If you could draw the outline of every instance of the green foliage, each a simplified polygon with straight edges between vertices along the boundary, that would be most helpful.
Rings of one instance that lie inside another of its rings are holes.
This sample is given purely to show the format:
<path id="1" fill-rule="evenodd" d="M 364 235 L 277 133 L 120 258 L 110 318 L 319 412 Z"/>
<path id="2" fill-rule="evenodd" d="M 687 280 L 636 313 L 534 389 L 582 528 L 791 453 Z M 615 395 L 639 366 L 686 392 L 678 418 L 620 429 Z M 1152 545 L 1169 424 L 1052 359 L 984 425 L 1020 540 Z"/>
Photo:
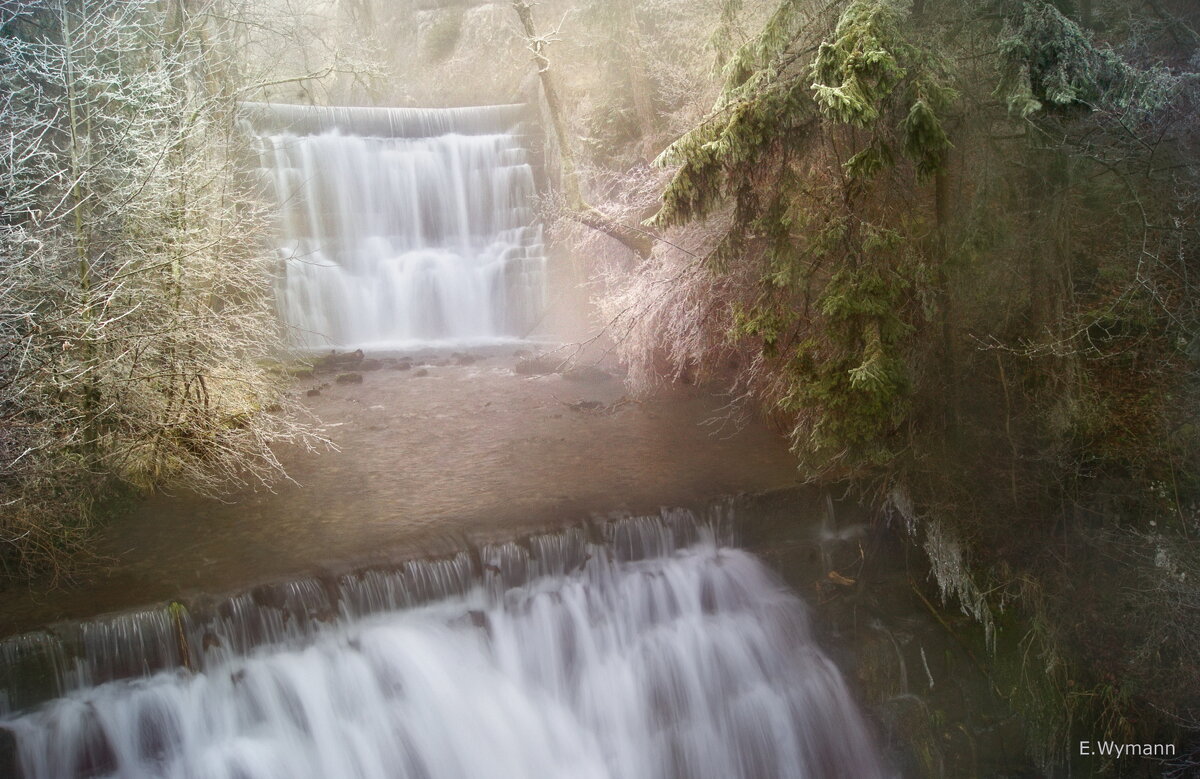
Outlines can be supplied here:
<path id="1" fill-rule="evenodd" d="M 905 285 L 902 279 L 882 274 L 878 268 L 844 269 L 832 276 L 818 306 L 829 322 L 825 342 L 811 337 L 800 343 L 786 367 L 792 389 L 778 402 L 781 409 L 799 415 L 816 412 L 814 423 L 797 430 L 793 440 L 796 453 L 811 467 L 821 468 L 825 463 L 847 456 L 855 462 L 883 466 L 896 454 L 890 442 L 906 411 L 909 386 L 907 367 L 898 349 L 912 329 L 896 315 Z"/>
<path id="2" fill-rule="evenodd" d="M 879 119 L 879 106 L 901 82 L 906 73 L 897 60 L 908 48 L 898 37 L 896 12 L 887 2 L 853 2 L 844 12 L 831 39 L 821 43 L 812 66 L 814 98 L 823 112 L 840 123 L 864 127 Z"/>
<path id="3" fill-rule="evenodd" d="M 1010 111 L 1024 118 L 1049 108 L 1061 110 L 1071 108 L 1150 112 L 1163 107 L 1176 85 L 1176 79 L 1162 68 L 1144 70 L 1132 66 L 1110 48 L 1098 44 L 1075 22 L 1044 0 L 1028 0 L 1012 18 L 1005 36 L 1000 41 L 1003 75 L 997 94 L 1005 99 Z"/>
<path id="4" fill-rule="evenodd" d="M 1194 422 L 1200 389 L 1200 240 L 1199 137 L 1196 40 L 1148 9 L 1122 11 L 1125 21 L 1088 31 L 1057 4 L 1034 0 L 981 3 L 928 2 L 920 24 L 899 1 L 855 0 L 830 5 L 782 0 L 762 30 L 725 62 L 724 88 L 711 113 L 665 152 L 658 162 L 676 167 L 653 225 L 666 228 L 702 221 L 717 232 L 705 269 L 732 289 L 720 355 L 745 354 L 737 383 L 757 390 L 767 406 L 790 421 L 792 445 L 809 477 L 850 477 L 874 489 L 902 488 L 960 544 L 956 573 L 989 586 L 970 595 L 971 614 L 1000 613 L 1009 598 L 1036 622 L 1036 655 L 1054 661 L 1038 683 L 1037 737 L 1047 763 L 1057 759 L 1072 716 L 1090 717 L 1124 740 L 1129 722 L 1164 723 L 1152 710 L 1186 718 L 1179 701 L 1200 696 L 1192 659 L 1200 642 L 1200 619 L 1183 616 L 1200 590 L 1183 572 L 1200 567 L 1193 539 L 1200 530 L 1200 427 Z M 1096 634 L 1121 621 L 1129 594 L 1102 583 L 1112 559 L 1157 591 L 1138 596 L 1139 627 L 1096 645 Z M 1067 666 L 1079 689 L 1102 697 L 1100 706 L 1063 706 Z M 1071 617 L 1078 581 L 1094 583 L 1094 613 Z M 1185 694 L 1162 680 L 1189 680 Z M 1091 551 L 1060 556 L 1052 550 L 1077 547 Z M 1152 651 L 1154 674 L 1141 669 Z"/>
<path id="5" fill-rule="evenodd" d="M 743 0 L 724 0 L 721 5 L 719 21 L 708 41 L 709 47 L 716 53 L 716 64 L 719 71 L 727 63 L 732 52 L 735 23 L 744 5 Z"/>
<path id="6" fill-rule="evenodd" d="M 944 167 L 946 155 L 951 145 L 949 138 L 939 118 L 925 99 L 917 99 L 901 125 L 905 152 L 915 163 L 918 177 L 927 178 L 935 174 Z"/>
<path id="7" fill-rule="evenodd" d="M 788 386 L 774 402 L 800 420 L 793 436 L 798 454 L 824 468 L 878 465 L 901 446 L 896 440 L 907 405 L 914 350 L 910 339 L 923 328 L 925 311 L 915 304 L 930 276 L 919 274 L 921 221 L 895 219 L 881 211 L 876 189 L 908 178 L 914 184 L 942 170 L 951 143 L 943 121 L 957 98 L 936 55 L 908 39 L 900 12 L 890 1 L 862 0 L 848 4 L 809 60 L 800 56 L 814 31 L 803 3 L 782 2 L 759 36 L 742 47 L 726 68 L 726 87 L 711 116 L 665 151 L 658 162 L 679 165 L 663 197 L 663 207 L 650 223 L 662 227 L 685 224 L 731 206 L 730 226 L 707 259 L 718 273 L 758 258 L 761 292 L 755 305 L 742 309 L 730 337 L 759 339 L 764 356 L 777 361 Z"/>

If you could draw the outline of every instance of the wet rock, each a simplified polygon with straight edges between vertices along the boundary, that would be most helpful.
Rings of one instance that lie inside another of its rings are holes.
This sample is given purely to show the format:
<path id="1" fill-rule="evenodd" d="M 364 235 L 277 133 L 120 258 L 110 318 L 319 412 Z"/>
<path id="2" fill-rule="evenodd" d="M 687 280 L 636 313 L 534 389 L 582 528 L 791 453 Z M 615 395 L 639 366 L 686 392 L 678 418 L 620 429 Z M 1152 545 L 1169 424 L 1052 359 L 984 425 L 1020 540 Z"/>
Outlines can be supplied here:
<path id="1" fill-rule="evenodd" d="M 411 362 L 406 361 L 402 361 L 392 365 L 390 370 L 404 371 L 411 370 L 413 366 Z"/>
<path id="2" fill-rule="evenodd" d="M 559 361 L 543 357 L 530 357 L 519 360 L 514 367 L 514 372 L 519 375 L 545 375 L 554 373 Z"/>
<path id="3" fill-rule="evenodd" d="M 296 371 L 292 374 L 294 379 L 303 380 L 314 378 L 315 375 L 313 369 L 301 369 Z"/>
<path id="4" fill-rule="evenodd" d="M 488 616 L 485 612 L 478 610 L 471 610 L 466 614 L 456 619 L 452 624 L 457 627 L 470 627 L 481 631 L 489 637 L 492 635 L 492 627 L 491 622 Z M 492 569 L 496 566 L 488 566 Z"/>
<path id="5" fill-rule="evenodd" d="M 383 361 L 376 359 L 365 359 L 358 365 L 358 369 L 362 371 L 372 371 L 381 369 L 383 366 Z"/>
<path id="6" fill-rule="evenodd" d="M 339 353 L 335 351 L 320 358 L 313 366 L 313 371 L 324 372 L 333 372 L 342 369 L 358 366 L 364 359 L 363 350 L 359 349 L 349 353 Z"/>
<path id="7" fill-rule="evenodd" d="M 459 365 L 470 365 L 478 361 L 479 357 L 468 354 L 462 354 L 457 357 L 456 363 Z"/>
<path id="8" fill-rule="evenodd" d="M 337 376 L 335 380 L 337 384 L 361 384 L 363 381 L 363 377 L 361 373 L 344 373 Z"/>
<path id="9" fill-rule="evenodd" d="M 79 730 L 76 739 L 73 770 L 67 775 L 88 777 L 111 775 L 117 771 L 118 761 L 116 753 L 96 714 L 90 710 L 78 726 Z"/>
<path id="10" fill-rule="evenodd" d="M 254 604 L 261 608 L 285 609 L 287 604 L 284 590 L 278 587 L 267 584 L 263 584 L 251 589 L 249 593 L 251 599 Z"/>
<path id="11" fill-rule="evenodd" d="M 906 745 L 899 753 L 898 767 L 904 776 L 928 776 L 973 775 L 974 771 L 963 774 L 948 773 L 946 769 L 947 760 L 938 733 L 938 718 L 923 699 L 913 694 L 903 694 L 883 702 L 880 708 L 885 729 L 898 743 Z"/>
<path id="12" fill-rule="evenodd" d="M 321 390 L 317 388 L 312 388 L 306 391 L 306 397 L 315 397 L 321 395 Z"/>
<path id="13" fill-rule="evenodd" d="M 7 728 L 0 728 L 0 775 L 16 777 L 21 775 L 19 771 L 18 751 L 15 734 Z"/>
<path id="14" fill-rule="evenodd" d="M 429 376 L 429 370 L 422 368 L 413 372 L 413 377 L 424 377 Z"/>
<path id="15" fill-rule="evenodd" d="M 613 378 L 608 372 L 594 365 L 586 365 L 574 367 L 566 371 L 562 374 L 562 378 L 569 381 L 584 383 L 598 383 L 605 382 Z"/>

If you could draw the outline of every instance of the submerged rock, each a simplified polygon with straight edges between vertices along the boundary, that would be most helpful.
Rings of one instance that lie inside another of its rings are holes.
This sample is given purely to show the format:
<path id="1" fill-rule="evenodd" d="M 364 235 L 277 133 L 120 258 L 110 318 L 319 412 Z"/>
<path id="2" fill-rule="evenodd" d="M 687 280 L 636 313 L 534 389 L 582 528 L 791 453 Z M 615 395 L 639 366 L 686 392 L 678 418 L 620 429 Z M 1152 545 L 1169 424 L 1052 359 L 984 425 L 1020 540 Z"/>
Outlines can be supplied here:
<path id="1" fill-rule="evenodd" d="M 359 349 L 349 353 L 341 353 L 333 352 L 320 358 L 313 366 L 313 370 L 319 372 L 332 372 L 340 369 L 358 366 L 364 359 L 364 355 L 363 350 Z"/>
<path id="2" fill-rule="evenodd" d="M 583 383 L 598 383 L 607 381 L 613 378 L 611 374 L 604 370 L 594 365 L 586 365 L 574 367 L 562 373 L 562 378 L 566 380 Z"/>
<path id="3" fill-rule="evenodd" d="M 558 361 L 544 357 L 532 357 L 520 359 L 516 364 L 514 368 L 514 372 L 519 375 L 545 375 L 555 373 L 557 367 Z"/>

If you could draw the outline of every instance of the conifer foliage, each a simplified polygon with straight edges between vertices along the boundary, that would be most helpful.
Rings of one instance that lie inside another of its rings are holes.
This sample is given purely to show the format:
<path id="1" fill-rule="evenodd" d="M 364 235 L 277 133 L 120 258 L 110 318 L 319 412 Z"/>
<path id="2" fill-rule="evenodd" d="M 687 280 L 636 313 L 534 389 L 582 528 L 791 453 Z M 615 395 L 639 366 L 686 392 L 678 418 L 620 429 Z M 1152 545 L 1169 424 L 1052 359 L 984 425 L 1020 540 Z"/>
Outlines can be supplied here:
<path id="1" fill-rule="evenodd" d="M 1200 618 L 1183 616 L 1199 602 L 1200 438 L 1195 412 L 1200 395 L 1200 263 L 1197 253 L 1200 129 L 1197 112 L 1200 10 L 1185 2 L 1126 3 L 1031 0 L 847 0 L 781 0 L 758 33 L 731 52 L 729 30 L 744 4 L 727 2 L 716 36 L 724 84 L 711 112 L 657 159 L 672 172 L 653 224 L 681 243 L 703 226 L 712 239 L 693 247 L 703 258 L 684 270 L 676 250 L 661 249 L 657 262 L 693 292 L 643 297 L 642 322 L 623 349 L 653 351 L 660 372 L 729 378 L 787 424 L 804 472 L 818 479 L 850 478 L 869 493 L 930 519 L 925 539 L 951 539 L 961 564 L 933 566 L 944 591 L 979 594 L 963 607 L 986 624 L 1015 602 L 1034 623 L 1040 668 L 1066 701 L 1047 720 L 1098 702 L 1114 731 L 1130 737 L 1129 702 L 1170 716 L 1142 718 L 1142 728 L 1200 727 Z M 1082 620 L 1074 608 L 1083 581 L 1096 613 Z M 638 272 L 659 284 L 667 275 L 652 261 Z M 1041 734 L 1042 744 L 1067 744 L 1062 730 Z M 1067 673 L 1097 685 L 1067 690 Z M 682 305 L 702 291 L 712 296 L 704 305 Z M 1054 548 L 1086 549 L 1064 561 Z"/>
<path id="2" fill-rule="evenodd" d="M 712 116 L 665 151 L 660 162 L 680 165 L 665 193 L 655 225 L 667 227 L 706 217 L 731 199 L 734 208 L 730 228 L 708 258 L 715 272 L 735 261 L 760 263 L 760 281 L 754 298 L 736 310 L 734 336 L 757 339 L 786 382 L 775 404 L 799 420 L 793 432 L 795 447 L 809 466 L 830 469 L 888 462 L 901 444 L 897 437 L 906 414 L 913 378 L 909 362 L 915 340 L 928 324 L 921 297 L 942 260 L 920 236 L 930 230 L 934 214 L 898 210 L 888 198 L 897 187 L 916 188 L 943 169 L 951 144 L 944 125 L 957 97 L 948 74 L 933 52 L 906 38 L 899 10 L 889 2 L 854 2 L 846 6 L 824 39 L 813 37 L 822 28 L 799 1 L 782 3 L 758 39 L 745 45 L 728 64 L 726 88 Z"/>

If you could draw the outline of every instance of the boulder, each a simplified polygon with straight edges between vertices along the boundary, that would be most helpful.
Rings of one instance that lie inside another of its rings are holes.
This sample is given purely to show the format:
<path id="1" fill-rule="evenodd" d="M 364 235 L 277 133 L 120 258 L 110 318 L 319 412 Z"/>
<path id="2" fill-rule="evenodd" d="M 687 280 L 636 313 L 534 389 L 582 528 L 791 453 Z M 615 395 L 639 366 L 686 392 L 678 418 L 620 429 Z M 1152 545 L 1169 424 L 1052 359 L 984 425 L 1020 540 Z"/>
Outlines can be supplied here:
<path id="1" fill-rule="evenodd" d="M 594 365 L 585 365 L 583 366 L 576 366 L 562 373 L 562 378 L 569 381 L 584 383 L 599 383 L 607 381 L 613 378 L 608 372 Z"/>
<path id="2" fill-rule="evenodd" d="M 363 377 L 361 373 L 344 373 L 338 375 L 335 380 L 339 384 L 361 384 L 363 381 Z"/>
<path id="3" fill-rule="evenodd" d="M 544 375 L 554 373 L 557 367 L 559 361 L 545 357 L 529 357 L 520 359 L 514 367 L 514 372 L 520 375 Z"/>
<path id="4" fill-rule="evenodd" d="M 331 372 L 342 369 L 358 366 L 364 359 L 363 350 L 359 349 L 349 353 L 338 353 L 334 351 L 320 358 L 313 366 L 314 371 L 325 372 Z"/>

